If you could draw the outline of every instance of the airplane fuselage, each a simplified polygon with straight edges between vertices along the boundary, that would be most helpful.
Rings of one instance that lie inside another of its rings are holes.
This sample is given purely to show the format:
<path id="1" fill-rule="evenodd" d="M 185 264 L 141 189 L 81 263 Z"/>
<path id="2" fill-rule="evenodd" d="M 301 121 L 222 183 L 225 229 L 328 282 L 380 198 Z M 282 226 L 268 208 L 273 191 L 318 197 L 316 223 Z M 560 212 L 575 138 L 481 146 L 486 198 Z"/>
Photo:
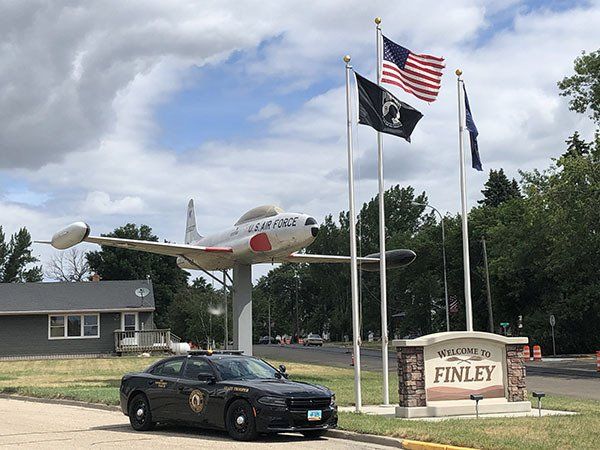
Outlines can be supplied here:
<path id="1" fill-rule="evenodd" d="M 309 245 L 315 240 L 319 229 L 316 220 L 309 215 L 296 213 L 283 213 L 272 216 L 250 221 L 236 225 L 218 233 L 212 234 L 191 242 L 190 245 L 204 246 L 217 248 L 222 247 L 232 248 L 230 259 L 216 258 L 209 263 L 204 258 L 201 265 L 191 257 L 178 257 L 177 262 L 180 268 L 191 269 L 197 269 L 201 267 L 205 270 L 220 270 L 232 267 L 232 262 L 243 264 L 268 263 L 278 256 L 286 256 Z"/>

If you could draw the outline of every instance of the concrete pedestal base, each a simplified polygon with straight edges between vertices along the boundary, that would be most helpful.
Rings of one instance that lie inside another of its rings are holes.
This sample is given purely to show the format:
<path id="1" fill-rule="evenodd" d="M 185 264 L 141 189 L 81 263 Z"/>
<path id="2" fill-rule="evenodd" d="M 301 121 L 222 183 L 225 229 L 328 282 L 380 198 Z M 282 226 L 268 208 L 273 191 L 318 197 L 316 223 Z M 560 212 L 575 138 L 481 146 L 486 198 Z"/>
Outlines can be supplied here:
<path id="1" fill-rule="evenodd" d="M 470 400 L 457 400 L 453 401 L 432 401 L 428 402 L 427 406 L 417 407 L 407 407 L 397 406 L 395 412 L 396 417 L 404 418 L 443 417 L 469 415 L 475 415 L 475 402 Z M 492 414 L 525 413 L 531 412 L 531 403 L 527 401 L 509 402 L 505 398 L 500 399 L 484 399 L 479 402 L 479 415 Z"/>
<path id="2" fill-rule="evenodd" d="M 252 356 L 252 266 L 245 264 L 236 264 L 233 269 L 233 335 L 234 349 L 243 351 L 245 355 Z"/>

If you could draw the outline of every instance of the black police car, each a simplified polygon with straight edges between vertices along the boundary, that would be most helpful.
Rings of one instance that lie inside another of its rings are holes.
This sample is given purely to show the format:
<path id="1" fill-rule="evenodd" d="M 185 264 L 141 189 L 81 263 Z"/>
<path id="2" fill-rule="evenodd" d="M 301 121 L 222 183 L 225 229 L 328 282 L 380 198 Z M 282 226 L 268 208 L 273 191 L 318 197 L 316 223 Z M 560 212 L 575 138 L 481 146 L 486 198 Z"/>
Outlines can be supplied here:
<path id="1" fill-rule="evenodd" d="M 120 403 L 123 413 L 129 416 L 131 426 L 136 430 L 151 430 L 157 422 L 187 423 L 215 429 L 225 429 L 235 440 L 252 440 L 260 433 L 271 433 L 297 431 L 308 437 L 317 437 L 328 429 L 337 427 L 337 410 L 334 393 L 326 387 L 288 380 L 284 365 L 277 369 L 260 359 L 243 355 L 239 352 L 195 351 L 186 356 L 175 356 L 158 361 L 143 372 L 125 374 L 121 380 Z"/>

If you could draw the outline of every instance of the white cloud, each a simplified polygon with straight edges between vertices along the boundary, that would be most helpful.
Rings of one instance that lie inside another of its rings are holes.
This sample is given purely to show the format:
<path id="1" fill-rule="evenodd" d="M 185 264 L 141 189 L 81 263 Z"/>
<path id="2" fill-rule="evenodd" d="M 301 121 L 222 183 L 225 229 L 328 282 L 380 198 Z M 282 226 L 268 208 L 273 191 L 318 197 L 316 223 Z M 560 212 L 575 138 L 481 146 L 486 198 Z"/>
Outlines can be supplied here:
<path id="1" fill-rule="evenodd" d="M 97 191 L 93 191 L 88 194 L 80 209 L 83 213 L 90 214 L 100 214 L 104 215 L 117 214 L 123 215 L 140 214 L 144 208 L 144 202 L 138 197 L 127 196 L 117 200 L 111 200 L 110 195 L 105 192 Z"/>
<path id="2" fill-rule="evenodd" d="M 250 116 L 248 120 L 255 122 L 263 121 L 269 119 L 282 115 L 284 111 L 282 107 L 274 103 L 269 103 L 263 107 L 255 114 Z"/>

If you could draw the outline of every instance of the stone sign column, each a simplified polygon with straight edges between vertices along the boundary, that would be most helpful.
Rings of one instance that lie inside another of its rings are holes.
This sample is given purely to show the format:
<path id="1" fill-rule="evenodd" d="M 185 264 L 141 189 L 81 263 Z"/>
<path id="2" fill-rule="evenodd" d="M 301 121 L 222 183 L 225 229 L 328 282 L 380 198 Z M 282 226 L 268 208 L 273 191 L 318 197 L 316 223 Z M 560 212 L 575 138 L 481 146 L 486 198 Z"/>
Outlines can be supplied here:
<path id="1" fill-rule="evenodd" d="M 423 347 L 401 347 L 397 349 L 399 388 L 399 405 L 406 407 L 426 406 L 425 379 L 425 375 Z"/>
<path id="2" fill-rule="evenodd" d="M 507 398 L 509 402 L 525 401 L 527 398 L 527 392 L 525 380 L 526 374 L 526 370 L 523 358 L 523 344 L 510 344 L 506 346 L 507 374 Z"/>

